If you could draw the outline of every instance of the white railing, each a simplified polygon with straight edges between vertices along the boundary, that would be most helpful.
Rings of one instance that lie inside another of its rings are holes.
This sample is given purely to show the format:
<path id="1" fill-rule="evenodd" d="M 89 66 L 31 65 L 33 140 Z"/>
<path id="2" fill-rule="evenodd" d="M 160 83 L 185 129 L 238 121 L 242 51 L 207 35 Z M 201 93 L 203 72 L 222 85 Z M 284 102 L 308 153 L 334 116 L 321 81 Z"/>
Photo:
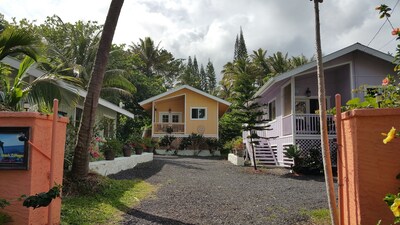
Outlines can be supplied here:
<path id="1" fill-rule="evenodd" d="M 315 114 L 299 114 L 295 115 L 295 126 L 296 134 L 304 134 L 309 135 L 320 134 L 320 120 L 319 115 Z M 333 115 L 328 115 L 327 118 L 328 130 L 328 134 L 332 135 L 336 134 L 336 130 Z"/>
<path id="2" fill-rule="evenodd" d="M 171 129 L 172 133 L 184 133 L 185 127 L 185 123 L 154 123 L 154 133 L 157 134 L 165 134 L 169 132 L 169 129 Z"/>

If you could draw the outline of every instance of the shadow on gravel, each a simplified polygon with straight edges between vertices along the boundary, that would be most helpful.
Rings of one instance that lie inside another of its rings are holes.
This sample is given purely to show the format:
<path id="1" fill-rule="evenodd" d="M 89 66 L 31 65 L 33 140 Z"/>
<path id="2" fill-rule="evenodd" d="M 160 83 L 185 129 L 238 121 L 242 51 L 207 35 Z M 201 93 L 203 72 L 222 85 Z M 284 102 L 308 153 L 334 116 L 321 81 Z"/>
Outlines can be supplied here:
<path id="1" fill-rule="evenodd" d="M 131 169 L 122 171 L 116 174 L 109 175 L 110 178 L 115 179 L 141 179 L 145 180 L 160 172 L 165 165 L 171 165 L 187 169 L 196 170 L 204 170 L 203 168 L 195 166 L 197 163 L 192 162 L 189 164 L 183 161 L 176 161 L 181 157 L 167 156 L 156 156 L 153 161 L 139 164 L 135 167 Z"/>
<path id="2" fill-rule="evenodd" d="M 298 180 L 302 180 L 307 181 L 312 180 L 318 182 L 325 182 L 325 179 L 323 175 L 301 175 L 289 174 L 285 174 L 287 175 L 282 175 L 283 178 L 288 178 Z M 336 179 L 333 180 L 336 181 Z"/>
<path id="3" fill-rule="evenodd" d="M 130 210 L 126 213 L 136 218 L 138 218 L 146 220 L 154 223 L 172 225 L 193 225 L 195 224 L 186 223 L 176 220 L 168 218 L 158 216 L 146 213 L 147 212 L 140 211 L 136 209 L 131 209 L 133 210 Z M 125 224 L 130 224 L 128 220 Z"/>

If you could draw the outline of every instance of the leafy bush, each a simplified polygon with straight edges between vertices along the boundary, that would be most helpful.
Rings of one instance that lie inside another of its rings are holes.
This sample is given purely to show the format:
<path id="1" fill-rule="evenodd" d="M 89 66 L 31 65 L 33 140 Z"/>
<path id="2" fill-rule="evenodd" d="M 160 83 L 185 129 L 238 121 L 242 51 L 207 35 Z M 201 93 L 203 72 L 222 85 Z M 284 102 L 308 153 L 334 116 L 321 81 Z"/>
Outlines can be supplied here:
<path id="1" fill-rule="evenodd" d="M 180 143 L 179 148 L 180 150 L 184 150 L 185 149 L 189 146 L 192 145 L 192 142 L 190 138 L 188 137 L 184 137 Z"/>
<path id="2" fill-rule="evenodd" d="M 163 147 L 167 147 L 167 150 L 170 150 L 171 148 L 171 143 L 177 138 L 171 135 L 166 135 L 164 136 L 160 139 L 160 141 L 159 145 Z"/>

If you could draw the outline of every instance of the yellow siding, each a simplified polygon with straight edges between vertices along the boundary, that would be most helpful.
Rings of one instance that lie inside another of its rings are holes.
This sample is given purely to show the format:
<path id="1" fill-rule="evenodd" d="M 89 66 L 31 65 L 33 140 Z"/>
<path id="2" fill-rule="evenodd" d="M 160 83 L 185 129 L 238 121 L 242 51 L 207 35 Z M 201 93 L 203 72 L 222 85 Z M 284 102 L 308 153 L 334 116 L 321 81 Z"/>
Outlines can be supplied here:
<path id="1" fill-rule="evenodd" d="M 187 89 L 183 89 L 176 92 L 166 96 L 160 99 L 156 102 L 157 112 L 157 117 L 159 112 L 166 111 L 168 112 L 169 107 L 171 107 L 172 111 L 177 111 L 173 108 L 182 109 L 186 102 L 185 110 L 185 114 L 183 120 L 186 121 L 186 129 L 185 134 L 198 133 L 204 128 L 204 132 L 203 135 L 208 136 L 217 136 L 218 128 L 218 102 L 214 100 L 209 98 Z M 207 120 L 192 120 L 190 116 L 192 106 L 193 107 L 203 107 L 207 109 Z M 170 98 L 176 96 L 185 96 L 185 100 L 181 108 L 177 107 L 179 106 L 181 97 L 175 98 Z M 158 122 L 159 118 L 156 118 Z"/>
<path id="2" fill-rule="evenodd" d="M 183 115 L 184 109 L 184 96 L 180 96 L 178 97 L 170 98 L 166 97 L 159 100 L 155 101 L 155 108 L 157 109 L 156 113 L 155 122 L 162 122 L 160 121 L 159 120 L 159 114 L 165 112 L 169 112 L 169 109 L 171 109 L 171 112 L 181 112 Z M 184 122 L 186 118 L 182 118 L 182 122 Z"/>

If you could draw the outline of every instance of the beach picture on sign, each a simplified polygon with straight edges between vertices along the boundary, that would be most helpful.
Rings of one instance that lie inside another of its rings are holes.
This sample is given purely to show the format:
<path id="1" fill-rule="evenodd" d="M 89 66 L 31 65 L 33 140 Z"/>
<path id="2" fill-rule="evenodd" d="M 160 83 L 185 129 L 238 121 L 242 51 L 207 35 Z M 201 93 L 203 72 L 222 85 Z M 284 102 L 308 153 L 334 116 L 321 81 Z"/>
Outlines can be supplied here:
<path id="1" fill-rule="evenodd" d="M 0 127 L 0 169 L 27 169 L 28 155 L 28 150 L 27 141 L 29 137 L 29 128 L 24 127 L 20 128 L 12 127 Z"/>

